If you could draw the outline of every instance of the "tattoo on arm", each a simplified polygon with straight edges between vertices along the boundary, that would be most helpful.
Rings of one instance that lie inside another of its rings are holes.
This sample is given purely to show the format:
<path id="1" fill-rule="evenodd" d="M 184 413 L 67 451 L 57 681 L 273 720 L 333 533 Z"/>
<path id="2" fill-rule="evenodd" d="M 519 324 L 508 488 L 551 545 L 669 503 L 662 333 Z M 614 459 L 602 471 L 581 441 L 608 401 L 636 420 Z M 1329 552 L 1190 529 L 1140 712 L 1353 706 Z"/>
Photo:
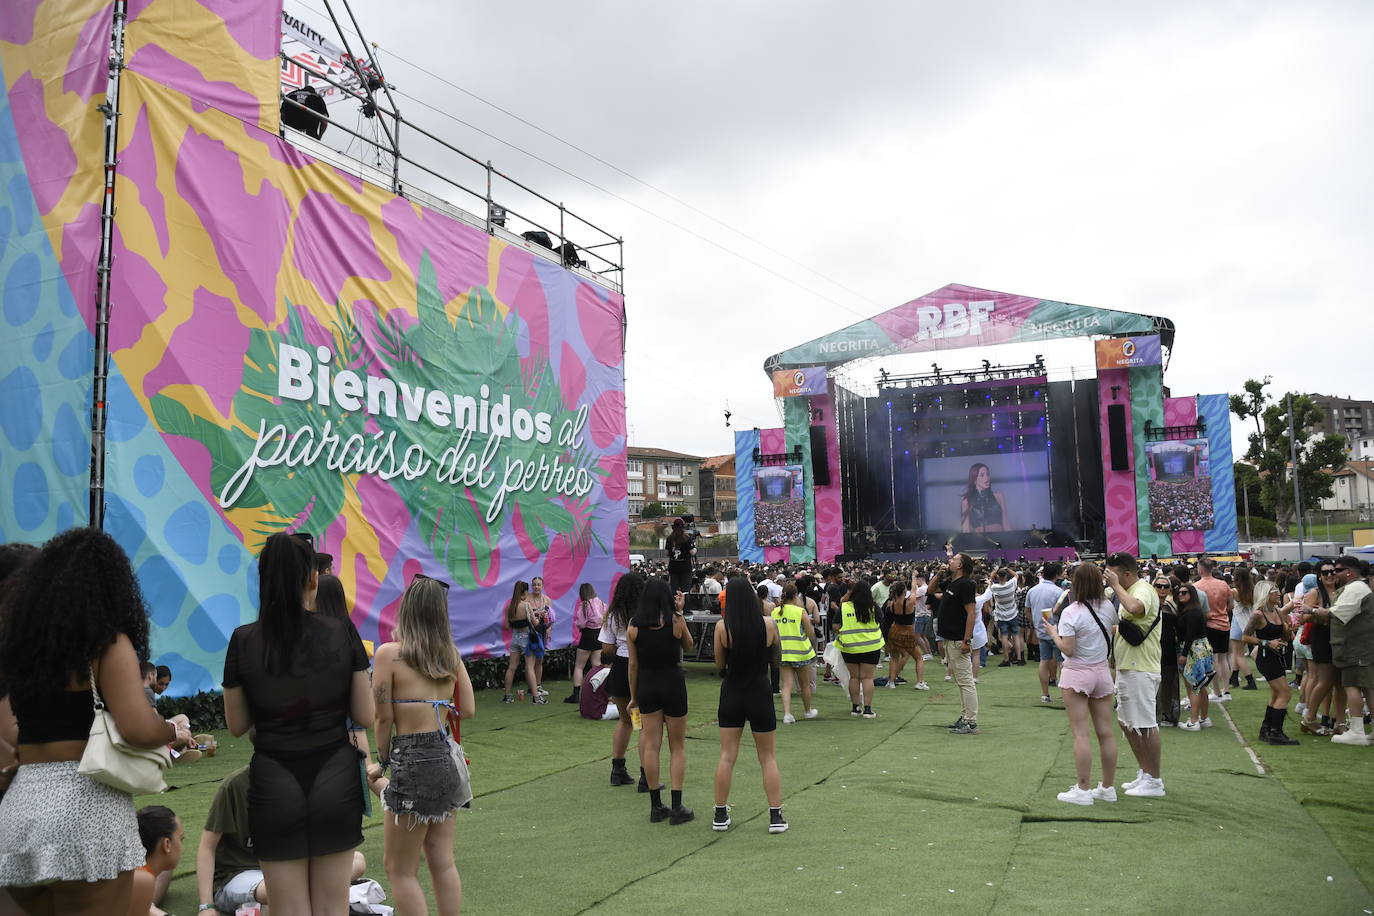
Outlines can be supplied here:
<path id="1" fill-rule="evenodd" d="M 376 704 L 380 706 L 389 702 L 389 692 L 387 684 L 379 684 L 374 687 L 374 697 Z"/>

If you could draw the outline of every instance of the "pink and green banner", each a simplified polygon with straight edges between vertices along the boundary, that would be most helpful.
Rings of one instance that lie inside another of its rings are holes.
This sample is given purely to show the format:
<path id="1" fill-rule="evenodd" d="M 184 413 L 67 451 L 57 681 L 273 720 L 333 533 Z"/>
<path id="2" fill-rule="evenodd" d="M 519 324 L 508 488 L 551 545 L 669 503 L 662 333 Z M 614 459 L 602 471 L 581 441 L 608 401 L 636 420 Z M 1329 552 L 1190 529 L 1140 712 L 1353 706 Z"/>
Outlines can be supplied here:
<path id="1" fill-rule="evenodd" d="M 571 604 L 582 581 L 608 597 L 615 577 L 627 568 L 622 297 L 533 254 L 305 156 L 275 133 L 279 6 L 205 3 L 163 6 L 131 4 L 130 63 L 121 87 L 111 304 L 106 524 L 134 561 L 154 622 L 154 662 L 172 665 L 175 693 L 215 688 L 232 628 L 256 618 L 256 554 L 266 536 L 282 530 L 307 530 L 334 561 L 364 639 L 387 640 L 402 591 L 417 571 L 449 581 L 452 633 L 465 655 L 505 655 L 501 610 L 515 581 L 541 576 L 560 613 L 552 645 L 571 643 Z M 104 82 L 90 73 L 110 34 L 108 3 L 28 3 L 0 35 L 7 91 L 0 117 L 0 165 L 5 171 L 6 228 L 21 244 L 5 248 L 4 321 L 10 340 L 0 358 L 0 475 L 17 496 L 0 508 L 0 536 L 37 542 L 86 519 L 98 200 Z M 58 91 L 64 80 L 83 85 L 85 94 Z"/>

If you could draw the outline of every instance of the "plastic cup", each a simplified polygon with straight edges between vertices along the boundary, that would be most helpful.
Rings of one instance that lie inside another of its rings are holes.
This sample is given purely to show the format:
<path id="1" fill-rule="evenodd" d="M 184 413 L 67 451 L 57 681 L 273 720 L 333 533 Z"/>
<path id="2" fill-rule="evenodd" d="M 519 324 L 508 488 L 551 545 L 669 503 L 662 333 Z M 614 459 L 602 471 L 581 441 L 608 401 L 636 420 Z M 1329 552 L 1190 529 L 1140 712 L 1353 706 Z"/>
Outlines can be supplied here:
<path id="1" fill-rule="evenodd" d="M 632 728 L 639 731 L 642 727 L 642 719 L 640 711 L 637 707 L 633 707 L 631 711 Z"/>

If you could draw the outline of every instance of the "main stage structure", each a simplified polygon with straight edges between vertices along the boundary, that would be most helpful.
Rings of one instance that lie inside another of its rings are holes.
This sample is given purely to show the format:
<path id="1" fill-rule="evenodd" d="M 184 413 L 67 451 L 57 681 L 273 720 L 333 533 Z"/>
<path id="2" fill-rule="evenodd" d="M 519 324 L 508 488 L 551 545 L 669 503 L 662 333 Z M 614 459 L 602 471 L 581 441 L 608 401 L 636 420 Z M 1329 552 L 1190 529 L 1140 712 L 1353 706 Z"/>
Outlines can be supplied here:
<path id="1" fill-rule="evenodd" d="M 1227 394 L 1176 396 L 1164 387 L 1163 373 L 1175 341 L 1175 325 L 1166 318 L 951 284 L 863 321 L 773 355 L 764 366 L 782 403 L 783 427 L 735 432 L 740 557 L 754 562 L 821 561 L 860 555 L 924 558 L 943 556 L 946 544 L 996 559 L 1043 559 L 1120 550 L 1147 557 L 1236 551 L 1237 533 Z M 1062 378 L 1038 359 L 1026 366 L 993 364 L 998 344 L 1090 337 L 1097 367 L 1095 377 Z M 908 376 L 878 371 L 870 387 L 845 383 L 855 366 L 888 355 L 966 351 L 981 364 Z"/>

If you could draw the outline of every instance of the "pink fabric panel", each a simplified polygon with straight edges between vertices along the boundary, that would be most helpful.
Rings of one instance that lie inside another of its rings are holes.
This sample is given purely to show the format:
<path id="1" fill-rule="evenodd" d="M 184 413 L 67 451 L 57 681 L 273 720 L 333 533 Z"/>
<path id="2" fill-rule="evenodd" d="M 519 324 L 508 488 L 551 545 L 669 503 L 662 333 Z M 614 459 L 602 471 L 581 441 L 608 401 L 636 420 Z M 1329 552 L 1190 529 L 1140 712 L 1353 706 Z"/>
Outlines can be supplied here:
<path id="1" fill-rule="evenodd" d="M 1125 409 L 1128 451 L 1133 452 L 1133 441 L 1128 432 L 1132 429 L 1129 369 L 1099 370 L 1098 375 L 1106 527 L 1107 531 L 1107 548 L 1109 552 L 1122 551 L 1135 554 L 1139 548 L 1138 523 L 1134 471 L 1113 471 L 1111 465 L 1108 407 L 1114 403 L 1123 405 Z M 1119 386 L 1116 402 L 1112 400 L 1112 386 Z"/>
<path id="2" fill-rule="evenodd" d="M 1165 426 L 1184 426 L 1196 424 L 1197 419 L 1196 400 L 1191 396 L 1181 398 L 1166 398 L 1164 404 Z M 1183 531 L 1171 533 L 1172 550 L 1176 555 L 1183 553 L 1198 553 L 1204 551 L 1204 531 Z"/>
<path id="3" fill-rule="evenodd" d="M 817 561 L 821 563 L 832 562 L 837 555 L 843 552 L 843 534 L 838 437 L 833 399 L 833 380 L 828 385 L 829 391 L 828 395 L 816 395 L 811 397 L 809 406 L 812 411 L 820 410 L 826 437 L 826 457 L 830 478 L 830 486 L 814 486 L 815 541 Z"/>
<path id="4" fill-rule="evenodd" d="M 773 428 L 760 430 L 760 454 L 774 454 L 788 451 L 785 428 Z M 787 562 L 790 558 L 790 547 L 766 547 L 764 551 L 766 563 Z M 753 486 L 752 479 L 748 485 Z"/>

